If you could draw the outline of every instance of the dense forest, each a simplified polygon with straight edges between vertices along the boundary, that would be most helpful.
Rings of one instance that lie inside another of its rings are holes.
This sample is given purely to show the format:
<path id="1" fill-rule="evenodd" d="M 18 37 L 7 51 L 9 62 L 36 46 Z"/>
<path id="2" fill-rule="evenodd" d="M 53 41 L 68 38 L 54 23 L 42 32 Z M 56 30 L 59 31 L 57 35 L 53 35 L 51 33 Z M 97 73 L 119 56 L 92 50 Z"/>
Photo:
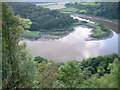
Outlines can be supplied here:
<path id="1" fill-rule="evenodd" d="M 119 16 L 118 18 L 118 14 L 120 14 L 120 10 L 119 6 L 120 8 L 120 3 L 116 2 L 102 2 L 88 3 L 84 3 L 76 2 L 74 3 L 67 3 L 65 6 L 68 8 L 76 8 L 77 9 L 75 13 L 81 14 L 92 15 L 97 16 L 104 17 L 109 19 L 118 20 Z"/>
<path id="2" fill-rule="evenodd" d="M 23 39 L 22 34 L 24 30 L 30 28 L 31 23 L 29 19 L 22 18 L 20 17 L 15 15 L 11 7 L 9 6 L 5 3 L 3 3 L 2 6 L 2 22 L 3 20 L 2 29 L 2 55 L 3 59 L 2 64 L 2 88 L 4 89 L 13 90 L 17 88 L 118 88 L 118 78 L 120 78 L 118 74 L 118 66 L 119 64 L 118 55 L 114 53 L 110 55 L 102 56 L 95 57 L 82 60 L 83 61 L 78 61 L 72 60 L 65 63 L 56 63 L 52 61 L 46 59 L 40 56 L 36 57 L 33 59 L 29 53 L 25 46 L 27 45 L 23 44 L 19 44 L 19 42 Z"/>
<path id="3" fill-rule="evenodd" d="M 15 14 L 21 16 L 23 18 L 29 18 L 32 22 L 31 28 L 28 30 L 33 31 L 49 31 L 47 30 L 51 31 L 58 30 L 58 31 L 62 29 L 63 30 L 64 30 L 69 27 L 70 27 L 72 23 L 76 22 L 77 21 L 73 19 L 73 18 L 66 14 L 60 13 L 59 11 L 55 10 L 49 10 L 49 9 L 38 6 L 34 5 L 36 4 L 28 3 L 9 3 L 9 6 L 10 4 L 13 8 L 15 12 Z"/>
<path id="4" fill-rule="evenodd" d="M 38 67 L 40 74 L 41 77 L 38 77 L 42 79 L 42 84 L 41 82 L 40 87 L 45 88 L 49 87 L 50 88 L 117 88 L 118 86 L 118 55 L 116 54 L 110 54 L 112 55 L 100 56 L 92 58 L 85 59 L 82 61 L 69 61 L 66 63 L 55 63 L 44 58 L 39 56 L 34 59 L 34 61 L 38 63 Z M 111 82 L 113 83 L 108 83 Z"/>

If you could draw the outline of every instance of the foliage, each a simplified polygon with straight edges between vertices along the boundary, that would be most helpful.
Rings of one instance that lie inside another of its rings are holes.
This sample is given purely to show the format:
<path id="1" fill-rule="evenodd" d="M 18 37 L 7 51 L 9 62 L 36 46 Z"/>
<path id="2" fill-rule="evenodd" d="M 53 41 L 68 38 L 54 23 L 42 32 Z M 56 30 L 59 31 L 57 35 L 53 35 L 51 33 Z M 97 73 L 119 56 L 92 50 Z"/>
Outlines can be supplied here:
<path id="1" fill-rule="evenodd" d="M 50 61 L 48 62 L 42 61 L 44 62 L 39 63 L 38 66 L 36 77 L 36 82 L 37 82 L 35 86 L 35 87 L 40 88 L 53 88 L 54 87 L 54 83 L 55 83 L 57 78 L 56 77 L 58 70 L 55 64 L 53 64 L 55 63 Z"/>
<path id="2" fill-rule="evenodd" d="M 58 66 L 59 72 L 57 74 L 57 79 L 53 85 L 54 87 L 63 88 L 71 88 L 69 87 L 74 88 L 105 88 L 108 86 L 105 86 L 109 81 L 107 81 L 107 77 L 105 76 L 109 75 L 107 76 L 111 75 L 111 77 L 113 77 L 113 75 L 114 77 L 115 78 L 110 78 L 111 80 L 115 79 L 114 82 L 114 83 L 109 84 L 108 88 L 114 87 L 115 88 L 116 88 L 118 84 L 117 80 L 118 78 L 117 76 L 114 76 L 115 75 L 118 75 L 117 68 L 118 65 L 115 66 L 115 65 L 111 67 L 115 68 L 115 70 L 113 70 L 114 71 L 117 73 L 112 74 L 112 68 L 111 70 L 110 65 L 115 64 L 113 63 L 117 61 L 114 59 L 119 57 L 118 56 L 117 54 L 110 54 L 112 55 L 100 56 L 93 58 L 91 58 L 84 60 L 80 62 L 74 61 L 70 61 L 66 63 L 59 64 L 59 68 Z M 104 81 L 106 82 L 103 84 L 102 83 Z M 101 79 L 101 84 L 100 82 Z M 103 85 L 104 85 L 103 87 L 102 85 Z M 105 79 L 102 79 L 103 78 Z M 113 86 L 110 86 L 111 85 Z"/>
<path id="3" fill-rule="evenodd" d="M 75 13 L 80 9 L 73 8 L 64 8 L 59 10 L 64 13 L 65 12 L 70 13 L 73 12 L 71 13 Z"/>
<path id="4" fill-rule="evenodd" d="M 89 23 L 86 21 L 80 21 L 83 23 Z"/>
<path id="5" fill-rule="evenodd" d="M 34 5 L 35 4 L 27 3 L 18 3 L 12 2 L 8 4 L 11 5 L 13 7 L 16 14 L 21 16 L 23 18 L 29 18 L 32 22 L 31 28 L 28 30 L 33 31 L 45 31 L 49 32 L 53 30 L 54 29 L 59 29 L 63 28 L 62 29 L 70 27 L 72 23 L 76 22 L 73 18 L 66 14 L 60 13 L 59 11 L 55 10 L 49 10 L 49 9 Z"/>
<path id="6" fill-rule="evenodd" d="M 112 32 L 107 28 L 101 24 L 96 24 L 95 30 L 94 28 L 93 31 L 95 33 L 91 34 L 91 37 L 98 38 L 108 37 Z"/>
<path id="7" fill-rule="evenodd" d="M 110 73 L 110 70 L 107 68 L 109 63 L 111 63 L 115 60 L 114 59 L 118 57 L 118 55 L 113 53 L 114 54 L 103 56 L 99 56 L 95 58 L 90 58 L 82 61 L 81 64 L 82 70 L 84 70 L 88 73 L 87 74 L 90 72 L 89 76 L 88 77 L 92 75 L 93 74 L 94 74 L 98 73 L 100 77 L 101 76 L 102 76 L 107 73 Z"/>
<path id="8" fill-rule="evenodd" d="M 20 45 L 19 43 L 22 39 L 22 35 L 24 28 L 28 28 L 31 23 L 30 24 L 30 20 L 26 19 L 22 19 L 19 17 L 14 15 L 13 11 L 12 11 L 11 7 L 10 7 L 5 3 L 3 3 L 2 6 L 2 22 L 3 20 L 2 29 L 2 60 L 3 58 L 2 65 L 2 74 L 3 72 L 2 78 L 3 88 L 9 89 L 20 88 L 25 88 L 29 87 L 33 84 L 34 76 L 34 66 L 35 66 L 33 61 L 29 54 L 28 56 L 26 49 L 25 51 L 25 45 L 23 44 Z M 29 22 L 28 24 L 26 23 Z"/>
<path id="9" fill-rule="evenodd" d="M 25 30 L 23 34 L 24 37 L 27 38 L 32 39 L 36 39 L 40 38 L 40 34 L 42 34 L 42 32 L 37 31 L 33 31 Z"/>
<path id="10" fill-rule="evenodd" d="M 110 54 L 112 55 L 100 56 L 93 58 L 91 58 L 84 60 L 80 62 L 74 61 L 70 61 L 65 64 L 61 64 L 59 67 L 59 71 L 60 70 L 57 76 L 58 84 L 56 85 L 60 88 L 71 88 L 69 87 L 74 88 L 107 88 L 105 87 L 110 88 L 117 88 L 118 86 L 118 59 L 115 59 L 119 57 L 118 56 L 117 54 Z M 114 83 L 110 83 L 109 80 L 112 82 Z"/>
<path id="11" fill-rule="evenodd" d="M 112 32 L 107 28 L 103 25 L 102 24 L 92 23 L 84 21 L 80 21 L 73 24 L 76 25 L 85 25 L 93 28 L 92 32 L 93 30 L 93 32 L 90 36 L 94 38 L 101 38 L 108 37 Z"/>
<path id="12" fill-rule="evenodd" d="M 108 65 L 110 66 L 108 67 L 112 70 L 110 72 L 112 73 L 108 74 L 105 74 L 104 77 L 99 78 L 98 81 L 100 84 L 99 88 L 105 88 L 103 87 L 110 88 L 118 88 L 118 74 L 119 76 L 118 71 L 118 66 L 119 64 L 118 59 L 115 59 L 113 63 Z M 111 82 L 113 83 L 110 83 Z"/>
<path id="13" fill-rule="evenodd" d="M 64 35 L 66 33 L 63 31 L 54 31 L 56 32 L 51 32 L 48 34 L 53 35 L 58 35 L 56 36 L 60 35 Z"/>
<path id="14" fill-rule="evenodd" d="M 38 61 L 36 62 L 40 63 L 44 61 L 47 62 L 47 59 L 44 58 L 40 56 L 38 56 L 34 58 L 34 61 Z"/>
<path id="15" fill-rule="evenodd" d="M 88 88 L 118 88 L 119 81 L 118 83 L 119 76 L 118 67 L 118 66 L 120 62 L 119 63 L 118 59 L 114 59 L 114 62 L 111 64 L 109 64 L 108 69 L 110 69 L 110 74 L 106 74 L 103 76 L 99 78 L 97 75 L 93 75 L 92 77 L 85 81 L 83 83 L 81 86 L 81 87 Z"/>
<path id="16" fill-rule="evenodd" d="M 119 57 L 118 56 L 117 54 L 110 54 L 112 55 L 100 56 L 96 57 L 87 59 L 80 62 L 74 61 L 69 61 L 66 63 L 59 64 L 59 68 L 58 66 L 59 72 L 57 74 L 57 80 L 55 85 L 54 83 L 54 87 L 63 88 L 107 88 L 105 87 L 109 88 L 113 88 L 112 87 L 116 88 L 118 84 L 118 75 L 117 77 L 118 73 L 118 60 L 115 59 Z M 111 80 L 112 80 L 115 82 L 110 84 L 108 79 L 109 78 Z M 109 83 L 109 84 L 107 87 L 106 85 Z M 113 74 L 112 72 L 114 72 L 114 76 Z M 101 82 L 106 81 L 103 83 Z M 116 63 L 116 64 L 113 63 L 117 62 Z M 113 67 L 114 69 L 114 70 L 112 69 Z M 109 77 L 114 77 L 112 78 Z"/>
<path id="17" fill-rule="evenodd" d="M 86 3 L 88 2 L 81 2 L 83 3 L 79 2 L 81 3 L 77 2 L 79 3 L 76 2 L 76 4 L 89 5 L 93 6 L 97 6 L 101 4 L 100 3 L 92 2 Z"/>
<path id="18" fill-rule="evenodd" d="M 63 84 L 64 87 L 69 88 L 73 88 L 77 87 L 77 85 L 81 84 L 83 80 L 83 76 L 82 71 L 80 68 L 79 63 L 75 61 L 69 61 L 68 63 L 60 66 L 59 68 L 60 72 L 58 74 L 58 78 L 57 76 L 59 83 Z"/>
<path id="19" fill-rule="evenodd" d="M 67 3 L 65 6 L 68 8 L 73 8 L 78 9 L 78 12 L 75 13 L 81 14 L 92 15 L 97 16 L 104 17 L 109 19 L 118 20 L 118 16 L 119 10 L 118 12 L 119 9 L 118 8 L 120 5 L 120 3 L 116 2 L 100 2 L 94 3 L 88 2 L 90 3 L 83 3 L 78 2 L 74 3 Z M 84 12 L 80 11 L 82 10 L 86 10 Z M 69 12 L 69 11 L 70 10 L 66 11 Z"/>

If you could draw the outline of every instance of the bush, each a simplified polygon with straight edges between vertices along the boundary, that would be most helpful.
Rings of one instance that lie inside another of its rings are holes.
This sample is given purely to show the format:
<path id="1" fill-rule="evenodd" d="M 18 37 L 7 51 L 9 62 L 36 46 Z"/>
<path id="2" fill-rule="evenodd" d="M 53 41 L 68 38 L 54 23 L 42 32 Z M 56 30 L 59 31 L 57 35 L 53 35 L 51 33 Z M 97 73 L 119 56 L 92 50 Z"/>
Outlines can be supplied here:
<path id="1" fill-rule="evenodd" d="M 44 61 L 47 62 L 47 59 L 40 56 L 38 56 L 34 58 L 34 61 L 38 61 L 36 62 L 40 63 Z"/>
<path id="2" fill-rule="evenodd" d="M 83 23 L 89 23 L 86 21 L 80 21 Z"/>

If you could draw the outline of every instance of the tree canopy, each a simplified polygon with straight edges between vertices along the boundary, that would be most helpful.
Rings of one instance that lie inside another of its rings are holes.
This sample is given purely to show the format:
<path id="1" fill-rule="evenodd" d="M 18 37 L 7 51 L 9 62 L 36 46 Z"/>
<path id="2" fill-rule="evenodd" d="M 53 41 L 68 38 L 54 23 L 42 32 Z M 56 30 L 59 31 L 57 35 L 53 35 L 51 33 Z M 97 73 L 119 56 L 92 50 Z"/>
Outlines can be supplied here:
<path id="1" fill-rule="evenodd" d="M 60 13 L 59 11 L 55 10 L 49 10 L 49 9 L 38 6 L 34 5 L 36 4 L 26 3 L 17 3 L 13 2 L 8 4 L 11 5 L 13 8 L 16 14 L 21 16 L 23 18 L 29 18 L 32 22 L 31 28 L 28 30 L 35 31 L 54 31 L 54 29 L 58 29 L 59 31 L 59 29 L 68 28 L 70 25 L 71 27 L 72 22 L 73 23 L 77 21 L 73 19 L 73 18 L 66 14 Z"/>

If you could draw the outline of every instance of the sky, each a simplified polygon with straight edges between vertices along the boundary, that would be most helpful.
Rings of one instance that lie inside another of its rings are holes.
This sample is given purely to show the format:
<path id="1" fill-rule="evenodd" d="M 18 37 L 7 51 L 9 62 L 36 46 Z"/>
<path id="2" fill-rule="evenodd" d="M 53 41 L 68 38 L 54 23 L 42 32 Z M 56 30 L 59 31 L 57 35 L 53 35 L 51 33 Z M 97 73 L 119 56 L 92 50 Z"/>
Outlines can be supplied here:
<path id="1" fill-rule="evenodd" d="M 94 1 L 99 2 L 116 2 L 120 1 L 120 0 L 3 0 L 3 2 L 74 2 L 78 1 L 83 2 L 96 2 Z"/>

